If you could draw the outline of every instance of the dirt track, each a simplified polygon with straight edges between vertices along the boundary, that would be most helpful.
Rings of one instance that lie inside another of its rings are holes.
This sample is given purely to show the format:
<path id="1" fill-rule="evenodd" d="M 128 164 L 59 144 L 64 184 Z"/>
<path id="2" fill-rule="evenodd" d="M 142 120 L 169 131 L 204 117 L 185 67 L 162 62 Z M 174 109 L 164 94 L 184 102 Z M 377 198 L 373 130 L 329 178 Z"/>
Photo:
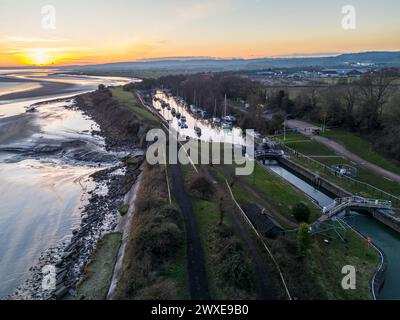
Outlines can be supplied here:
<path id="1" fill-rule="evenodd" d="M 174 196 L 182 212 L 184 218 L 187 236 L 187 254 L 189 279 L 191 298 L 194 300 L 209 300 L 210 298 L 208 287 L 208 282 L 205 265 L 205 261 L 197 226 L 194 216 L 191 198 L 186 192 L 184 185 L 184 180 L 179 163 L 174 165 L 170 165 L 170 171 L 172 175 Z"/>
<path id="2" fill-rule="evenodd" d="M 369 170 L 390 180 L 400 183 L 400 175 L 394 173 L 372 163 L 371 163 L 349 151 L 346 147 L 334 141 L 324 137 L 313 135 L 305 129 L 310 128 L 316 128 L 315 126 L 306 122 L 297 120 L 288 120 L 287 123 L 288 127 L 298 129 L 306 135 L 312 137 L 310 138 L 326 146 L 338 154 L 347 158 L 357 164 Z"/>

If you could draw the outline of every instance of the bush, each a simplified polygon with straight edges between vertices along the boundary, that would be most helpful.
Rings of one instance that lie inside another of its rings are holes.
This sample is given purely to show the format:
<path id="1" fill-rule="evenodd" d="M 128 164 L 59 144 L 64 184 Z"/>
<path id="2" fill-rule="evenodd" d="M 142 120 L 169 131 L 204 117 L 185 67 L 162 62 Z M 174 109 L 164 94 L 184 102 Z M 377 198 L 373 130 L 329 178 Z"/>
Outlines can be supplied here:
<path id="1" fill-rule="evenodd" d="M 119 211 L 120 211 L 121 216 L 123 216 L 127 214 L 129 210 L 130 207 L 129 204 L 126 204 L 122 205 Z"/>
<path id="2" fill-rule="evenodd" d="M 169 222 L 164 223 L 159 221 L 152 221 L 145 226 L 140 235 L 137 241 L 137 245 L 138 253 L 142 256 L 147 253 L 151 253 L 154 258 L 158 259 L 166 258 L 173 255 L 176 250 L 182 243 L 183 237 L 183 233 L 175 223 Z"/>
<path id="3" fill-rule="evenodd" d="M 176 300 L 178 296 L 177 291 L 176 285 L 173 281 L 167 280 L 163 280 L 165 281 L 159 282 L 149 287 L 144 288 L 139 294 L 137 298 L 139 300 L 158 300 L 156 301 L 165 300 Z"/>
<path id="4" fill-rule="evenodd" d="M 191 182 L 190 185 L 190 190 L 194 192 L 199 194 L 202 198 L 203 199 L 207 200 L 211 198 L 215 192 L 215 188 L 214 186 L 204 175 L 198 174 L 193 177 Z"/>
<path id="5" fill-rule="evenodd" d="M 218 247 L 218 253 L 216 257 L 216 263 L 221 282 L 236 289 L 245 290 L 251 290 L 252 285 L 253 272 L 251 268 L 249 260 L 246 258 L 242 244 L 229 227 L 225 226 L 220 226 L 216 231 L 220 238 Z"/>
<path id="6" fill-rule="evenodd" d="M 298 203 L 293 207 L 292 212 L 294 216 L 298 222 L 309 222 L 310 214 L 311 214 L 310 210 L 307 206 L 307 205 L 302 202 L 301 202 L 299 203 Z"/>
<path id="7" fill-rule="evenodd" d="M 312 244 L 312 237 L 309 229 L 309 225 L 304 223 L 302 223 L 299 228 L 297 237 L 298 247 L 298 254 L 303 257 L 306 256 Z"/>

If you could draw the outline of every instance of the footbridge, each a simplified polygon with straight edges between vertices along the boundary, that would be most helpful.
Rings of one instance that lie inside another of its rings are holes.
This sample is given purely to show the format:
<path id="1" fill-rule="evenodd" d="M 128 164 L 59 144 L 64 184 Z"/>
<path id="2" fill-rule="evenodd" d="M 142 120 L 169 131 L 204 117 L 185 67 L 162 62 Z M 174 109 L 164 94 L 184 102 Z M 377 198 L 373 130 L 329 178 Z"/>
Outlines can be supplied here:
<path id="1" fill-rule="evenodd" d="M 335 199 L 333 203 L 327 206 L 322 209 L 323 214 L 311 227 L 312 233 L 322 233 L 330 230 L 334 230 L 339 236 L 343 241 L 346 228 L 338 217 L 342 213 L 346 212 L 352 209 L 355 210 L 357 209 L 362 210 L 387 211 L 392 211 L 392 204 L 390 201 L 386 201 L 377 199 L 368 199 L 361 197 L 355 196 L 351 196 L 353 197 L 339 198 Z"/>
<path id="2" fill-rule="evenodd" d="M 392 204 L 390 201 L 386 201 L 377 199 L 368 199 L 361 197 L 355 196 L 350 197 L 342 198 L 335 199 L 333 203 L 328 206 L 323 208 L 322 211 L 324 215 L 316 222 L 319 224 L 334 217 L 335 216 L 345 211 L 352 209 L 369 210 L 373 209 L 374 210 L 392 210 Z"/>
<path id="3" fill-rule="evenodd" d="M 281 157 L 284 156 L 284 152 L 280 144 L 268 139 L 264 139 L 263 143 L 257 146 L 256 150 L 254 155 L 256 160 L 264 162 L 267 160 L 276 159 Z"/>
<path id="4" fill-rule="evenodd" d="M 328 206 L 323 208 L 323 213 L 331 217 L 336 215 L 348 209 L 364 209 L 366 210 L 371 209 L 392 210 L 392 204 L 390 201 L 386 201 L 377 199 L 368 199 L 356 196 L 352 196 L 354 197 L 340 198 L 336 199 L 332 204 Z"/>

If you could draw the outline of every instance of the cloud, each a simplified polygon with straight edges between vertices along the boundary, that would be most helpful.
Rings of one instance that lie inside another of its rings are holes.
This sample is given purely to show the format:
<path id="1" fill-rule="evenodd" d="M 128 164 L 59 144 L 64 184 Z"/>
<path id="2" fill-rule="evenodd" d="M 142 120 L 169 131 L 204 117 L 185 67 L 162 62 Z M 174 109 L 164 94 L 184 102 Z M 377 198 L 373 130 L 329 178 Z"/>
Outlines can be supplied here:
<path id="1" fill-rule="evenodd" d="M 16 36 L 6 36 L 2 38 L 0 38 L 0 42 L 15 43 L 47 43 L 62 42 L 66 41 L 65 39 L 55 38 L 39 38 Z"/>

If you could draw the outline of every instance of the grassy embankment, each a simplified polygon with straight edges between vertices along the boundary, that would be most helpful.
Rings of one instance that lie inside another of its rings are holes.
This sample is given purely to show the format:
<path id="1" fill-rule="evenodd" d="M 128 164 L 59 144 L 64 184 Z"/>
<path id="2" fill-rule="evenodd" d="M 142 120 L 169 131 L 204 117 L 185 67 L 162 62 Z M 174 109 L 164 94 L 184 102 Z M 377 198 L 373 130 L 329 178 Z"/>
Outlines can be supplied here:
<path id="1" fill-rule="evenodd" d="M 77 286 L 77 299 L 94 300 L 102 300 L 106 299 L 111 282 L 114 268 L 121 243 L 122 233 L 112 233 L 104 236 L 99 242 L 89 264 L 86 268 L 85 272 L 85 276 L 81 282 Z"/>
<path id="2" fill-rule="evenodd" d="M 257 280 L 255 276 L 254 264 L 245 245 L 240 237 L 234 229 L 230 215 L 234 209 L 226 194 L 222 193 L 207 179 L 210 184 L 204 194 L 198 191 L 193 185 L 195 179 L 203 175 L 196 174 L 194 168 L 190 165 L 183 165 L 182 168 L 185 180 L 185 187 L 192 196 L 193 209 L 204 253 L 209 287 L 211 298 L 216 300 L 253 299 L 257 299 L 258 295 L 258 287 Z M 223 212 L 221 216 L 221 207 L 223 207 Z"/>
<path id="3" fill-rule="evenodd" d="M 132 92 L 123 90 L 123 88 L 119 87 L 115 87 L 117 88 L 112 88 L 110 89 L 113 95 L 113 97 L 117 99 L 119 103 L 120 103 L 127 106 L 143 121 L 149 121 L 153 123 L 158 123 L 158 120 L 152 113 L 145 109 L 141 107 L 137 97 Z"/>
<path id="4" fill-rule="evenodd" d="M 400 184 L 388 180 L 381 176 L 371 172 L 363 167 L 359 166 L 344 158 L 339 156 L 330 149 L 322 144 L 312 140 L 299 134 L 292 134 L 287 136 L 287 139 L 284 143 L 289 147 L 307 156 L 320 163 L 329 167 L 333 165 L 346 164 L 355 167 L 357 170 L 357 175 L 356 179 L 360 181 L 374 186 L 384 191 L 396 196 L 400 195 Z M 352 183 L 351 181 L 332 175 L 320 165 L 306 159 L 292 156 L 292 160 L 319 174 L 352 193 L 360 196 L 373 198 L 374 197 L 381 197 L 385 198 L 385 196 L 364 185 Z"/>
<path id="5" fill-rule="evenodd" d="M 378 255 L 357 235 L 349 229 L 346 234 L 346 243 L 342 242 L 332 232 L 321 236 L 313 236 L 313 241 L 307 257 L 300 257 L 297 253 L 296 233 L 288 231 L 284 238 L 276 240 L 264 238 L 264 241 L 272 247 L 273 253 L 281 268 L 285 277 L 292 296 L 299 299 L 370 299 L 369 284 L 378 264 Z M 259 199 L 254 195 L 261 193 L 280 215 L 294 220 L 291 214 L 291 204 L 301 201 L 305 202 L 312 208 L 308 198 L 304 194 L 288 185 L 285 181 L 262 169 L 258 169 L 256 175 L 256 184 L 252 187 L 254 192 L 249 191 L 245 184 L 238 182 L 234 185 L 233 192 L 240 205 L 244 207 L 252 202 L 259 203 Z M 341 288 L 342 275 L 341 271 L 344 265 L 352 265 L 356 267 L 357 273 L 357 290 L 347 291 Z M 226 166 L 222 167 L 218 166 L 212 169 L 219 181 L 224 181 L 227 176 Z M 331 243 L 326 245 L 323 239 L 330 239 Z M 247 177 L 246 180 L 252 180 L 252 177 Z"/>
<path id="6" fill-rule="evenodd" d="M 116 299 L 190 299 L 188 281 L 186 255 L 186 239 L 182 216 L 176 206 L 169 205 L 165 169 L 160 166 L 151 166 L 145 164 L 141 185 L 138 192 L 132 226 L 125 252 L 125 256 L 123 264 L 123 274 L 116 291 Z M 141 107 L 136 95 L 119 87 L 110 89 L 114 98 L 131 109 L 142 121 L 158 125 L 158 119 L 151 113 Z"/>
<path id="7" fill-rule="evenodd" d="M 322 135 L 344 145 L 348 149 L 355 154 L 367 161 L 377 165 L 387 170 L 395 173 L 400 174 L 400 167 L 390 161 L 379 154 L 373 150 L 372 144 L 368 141 L 360 137 L 355 134 L 345 131 L 341 130 L 329 130 Z"/>
<path id="8" fill-rule="evenodd" d="M 127 243 L 123 265 L 123 273 L 116 291 L 115 299 L 154 299 L 158 300 L 181 299 L 189 299 L 187 267 L 186 258 L 186 239 L 183 221 L 180 211 L 174 206 L 169 206 L 166 181 L 165 169 L 160 166 L 152 166 L 145 164 L 141 185 L 138 192 L 136 203 L 136 209 L 132 224 L 132 229 Z"/>
<path id="9" fill-rule="evenodd" d="M 187 279 L 185 232 L 180 212 L 167 203 L 165 173 L 161 167 L 153 167 L 145 166 L 143 182 L 140 188 L 137 198 L 137 206 L 126 250 L 123 268 L 124 273 L 117 289 L 117 297 L 121 299 L 185 299 L 189 297 Z M 78 297 L 84 296 L 85 299 L 104 299 L 108 290 L 121 240 L 121 234 L 112 233 L 104 236 L 99 242 L 91 262 L 88 266 L 85 278 L 79 286 L 78 291 Z M 127 106 L 134 114 L 138 118 L 138 122 L 153 127 L 158 125 L 157 119 L 149 112 L 141 107 L 135 96 L 131 92 L 126 92 L 121 88 L 111 88 L 113 103 L 109 103 L 109 107 Z M 83 95 L 84 102 L 90 105 L 94 103 L 91 99 L 95 99 L 98 95 Z M 104 99 L 108 99 L 106 94 Z"/>

